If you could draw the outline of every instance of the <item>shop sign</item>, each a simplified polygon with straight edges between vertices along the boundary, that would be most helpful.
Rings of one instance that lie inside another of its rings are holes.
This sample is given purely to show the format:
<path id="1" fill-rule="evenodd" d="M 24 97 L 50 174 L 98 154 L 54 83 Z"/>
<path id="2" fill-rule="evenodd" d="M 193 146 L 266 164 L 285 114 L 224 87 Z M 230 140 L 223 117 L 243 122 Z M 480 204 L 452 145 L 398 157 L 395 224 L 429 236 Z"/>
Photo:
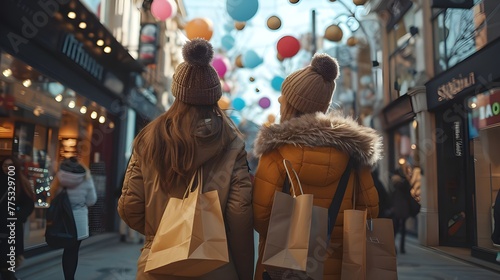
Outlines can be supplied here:
<path id="1" fill-rule="evenodd" d="M 62 49 L 62 53 L 64 54 L 73 61 L 98 80 L 102 82 L 103 78 L 104 67 L 95 60 L 88 52 L 83 49 L 83 44 L 76 39 L 73 34 L 66 35 Z"/>
<path id="2" fill-rule="evenodd" d="M 492 125 L 500 123 L 500 88 L 490 90 L 490 94 L 481 94 L 477 95 L 476 108 L 474 111 L 474 116 L 478 117 L 477 124 L 477 128 L 482 129 Z"/>
<path id="3" fill-rule="evenodd" d="M 453 78 L 448 82 L 439 86 L 437 91 L 438 97 L 438 101 L 449 100 L 453 99 L 456 95 L 465 89 L 475 84 L 475 72 L 471 72 L 467 75 L 463 77 L 461 73 L 456 77 Z"/>
<path id="4" fill-rule="evenodd" d="M 460 157 L 464 156 L 463 155 L 463 142 L 462 135 L 461 122 L 459 121 L 455 121 L 453 124 L 453 130 L 454 134 L 453 136 L 454 148 L 455 156 Z"/>

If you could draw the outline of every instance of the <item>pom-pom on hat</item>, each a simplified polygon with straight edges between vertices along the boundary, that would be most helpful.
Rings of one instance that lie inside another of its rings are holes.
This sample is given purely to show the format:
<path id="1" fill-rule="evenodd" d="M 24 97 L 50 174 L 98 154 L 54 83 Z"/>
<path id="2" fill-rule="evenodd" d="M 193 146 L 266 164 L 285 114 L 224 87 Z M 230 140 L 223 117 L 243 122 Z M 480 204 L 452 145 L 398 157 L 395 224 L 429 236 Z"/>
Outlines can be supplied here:
<path id="1" fill-rule="evenodd" d="M 183 47 L 182 52 L 184 60 L 176 69 L 173 76 L 172 91 L 173 95 L 182 102 L 192 105 L 215 105 L 222 95 L 221 84 L 217 72 L 210 64 L 214 54 L 212 45 L 208 41 L 198 38 L 187 42 Z"/>
<path id="2" fill-rule="evenodd" d="M 334 89 L 336 85 L 335 81 L 338 77 L 339 67 L 337 61 L 333 58 L 326 54 L 315 54 L 309 66 L 291 73 L 284 81 L 282 85 L 282 94 L 285 98 L 288 104 L 303 113 L 326 112 L 330 105 Z"/>

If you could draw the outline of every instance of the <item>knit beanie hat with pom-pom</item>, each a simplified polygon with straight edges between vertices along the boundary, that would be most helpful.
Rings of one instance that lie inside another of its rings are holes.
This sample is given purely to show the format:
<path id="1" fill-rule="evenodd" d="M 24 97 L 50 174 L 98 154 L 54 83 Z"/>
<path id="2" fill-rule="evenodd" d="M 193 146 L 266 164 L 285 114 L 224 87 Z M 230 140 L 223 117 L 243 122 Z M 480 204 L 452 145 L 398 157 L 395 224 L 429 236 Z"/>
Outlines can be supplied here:
<path id="1" fill-rule="evenodd" d="M 192 105 L 215 105 L 222 95 L 221 84 L 216 70 L 210 65 L 214 54 L 212 45 L 207 41 L 203 39 L 194 39 L 189 41 L 183 46 L 182 54 L 185 61 L 178 65 L 173 76 L 172 91 L 173 95 L 182 102 Z"/>
<path id="2" fill-rule="evenodd" d="M 339 67 L 337 61 L 333 58 L 326 54 L 315 54 L 309 66 L 291 73 L 282 84 L 282 95 L 291 106 L 303 113 L 326 112 L 330 105 L 334 89 L 336 85 L 335 81 L 338 77 Z"/>

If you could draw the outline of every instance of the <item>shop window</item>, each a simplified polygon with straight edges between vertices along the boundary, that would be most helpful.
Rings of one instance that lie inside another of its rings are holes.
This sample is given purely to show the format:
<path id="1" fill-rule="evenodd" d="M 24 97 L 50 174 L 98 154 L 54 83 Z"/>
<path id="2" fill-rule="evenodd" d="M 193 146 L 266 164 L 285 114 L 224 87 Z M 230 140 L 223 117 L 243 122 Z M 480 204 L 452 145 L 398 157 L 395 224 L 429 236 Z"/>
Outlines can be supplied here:
<path id="1" fill-rule="evenodd" d="M 497 145 L 500 141 L 500 89 L 493 89 L 468 99 L 468 105 L 471 110 L 469 117 L 470 130 L 475 132 L 471 136 L 471 143 L 474 159 L 475 180 L 476 192 L 475 198 L 476 202 L 477 242 L 479 247 L 490 249 L 494 249 L 493 244 L 492 235 L 495 225 L 493 210 L 495 199 L 500 189 L 500 145 Z M 496 227 L 500 227 L 500 221 L 497 221 Z"/>
<path id="2" fill-rule="evenodd" d="M 25 227 L 25 248 L 33 248 L 44 244 L 45 214 L 51 192 L 51 186 L 60 161 L 64 158 L 76 155 L 90 168 L 99 198 L 99 204 L 89 210 L 91 233 L 102 232 L 108 225 L 103 222 L 113 220 L 106 204 L 106 189 L 110 184 L 106 172 L 112 172 L 115 165 L 114 149 L 115 145 L 114 132 L 116 117 L 108 112 L 105 108 L 62 84 L 40 73 L 35 69 L 9 54 L 0 52 L 0 156 L 14 156 L 20 159 L 22 166 L 22 172 L 28 179 L 36 195 L 35 210 L 29 218 Z M 101 168 L 106 162 L 107 170 Z"/>
<path id="3" fill-rule="evenodd" d="M 487 44 L 500 36 L 500 16 L 500 2 L 493 0 L 478 1 L 472 9 L 435 9 L 435 14 L 433 18 L 434 41 L 435 73 L 438 74 L 454 66 L 479 50 Z"/>

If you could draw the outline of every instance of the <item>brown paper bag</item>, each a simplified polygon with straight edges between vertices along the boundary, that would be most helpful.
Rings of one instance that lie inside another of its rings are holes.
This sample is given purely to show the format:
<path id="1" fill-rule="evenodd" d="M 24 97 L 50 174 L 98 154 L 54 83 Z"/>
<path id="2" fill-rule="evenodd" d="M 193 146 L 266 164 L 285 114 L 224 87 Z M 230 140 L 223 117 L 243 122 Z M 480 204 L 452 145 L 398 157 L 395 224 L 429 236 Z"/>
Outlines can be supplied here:
<path id="1" fill-rule="evenodd" d="M 345 210 L 344 213 L 343 238 L 343 255 L 341 277 L 342 280 L 366 280 L 366 253 L 367 249 L 366 242 L 366 221 L 367 213 L 365 209 L 364 211 L 358 210 Z"/>
<path id="2" fill-rule="evenodd" d="M 381 218 L 368 220 L 368 230 L 366 231 L 367 241 L 367 269 L 366 273 L 370 280 L 398 280 L 397 271 L 397 260 L 394 239 L 393 222 L 391 219 Z"/>
<path id="3" fill-rule="evenodd" d="M 323 272 L 324 262 L 327 257 L 326 251 L 328 246 L 327 235 L 328 209 L 313 205 L 313 194 L 303 194 L 296 197 L 282 192 L 275 192 L 274 200 L 270 218 L 269 226 L 264 250 L 262 262 L 267 272 L 272 279 L 323 279 Z M 295 175 L 302 193 L 301 185 L 294 170 Z M 291 189 L 295 195 L 293 185 Z M 290 175 L 287 168 L 288 177 Z"/>
<path id="4" fill-rule="evenodd" d="M 275 195 L 262 262 L 268 273 L 272 279 L 323 279 L 323 274 L 324 262 L 327 256 L 326 252 L 326 248 L 328 209 L 316 206 L 313 206 L 313 195 L 307 194 L 301 195 L 295 198 L 287 194 L 280 192 L 276 192 Z"/>
<path id="5" fill-rule="evenodd" d="M 229 262 L 226 233 L 219 199 L 217 191 L 202 193 L 202 171 L 198 170 L 198 185 L 196 190 L 183 199 L 170 198 L 151 246 L 144 272 L 189 277 L 195 277 L 203 275 Z M 194 180 L 194 176 L 185 192 L 190 191 Z"/>

